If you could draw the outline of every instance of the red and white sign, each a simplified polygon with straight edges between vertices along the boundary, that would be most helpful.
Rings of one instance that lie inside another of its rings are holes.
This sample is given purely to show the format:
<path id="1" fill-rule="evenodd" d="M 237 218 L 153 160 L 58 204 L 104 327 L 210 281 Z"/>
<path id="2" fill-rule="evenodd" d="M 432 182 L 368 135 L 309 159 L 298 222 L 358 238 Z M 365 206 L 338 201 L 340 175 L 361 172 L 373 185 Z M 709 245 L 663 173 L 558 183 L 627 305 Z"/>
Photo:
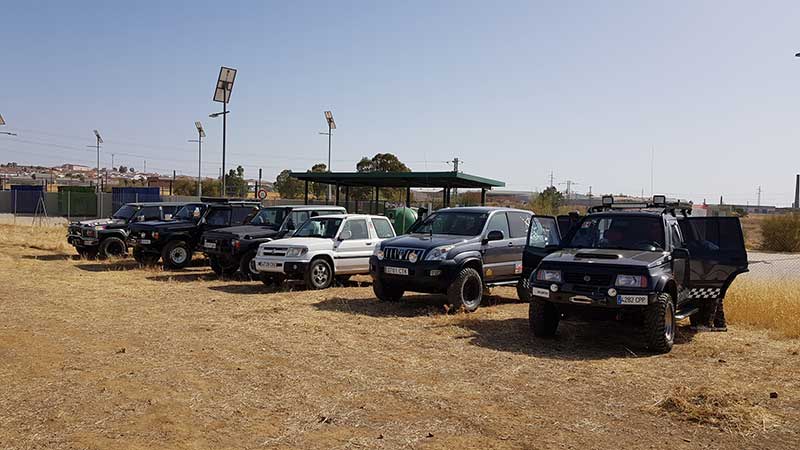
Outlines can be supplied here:
<path id="1" fill-rule="evenodd" d="M 267 191 L 264 189 L 260 189 L 256 194 L 257 198 L 260 200 L 265 200 L 267 197 Z"/>

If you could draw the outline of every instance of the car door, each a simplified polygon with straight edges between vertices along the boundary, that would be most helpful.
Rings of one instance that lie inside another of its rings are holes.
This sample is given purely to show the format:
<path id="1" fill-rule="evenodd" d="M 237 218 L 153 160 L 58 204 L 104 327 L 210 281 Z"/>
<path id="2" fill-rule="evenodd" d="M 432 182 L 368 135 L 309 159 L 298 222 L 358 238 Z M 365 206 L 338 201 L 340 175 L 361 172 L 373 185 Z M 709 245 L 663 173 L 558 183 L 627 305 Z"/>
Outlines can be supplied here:
<path id="1" fill-rule="evenodd" d="M 335 240 L 334 253 L 335 271 L 338 273 L 367 273 L 369 270 L 369 259 L 372 254 L 377 238 L 370 233 L 367 218 L 363 217 L 347 219 L 340 227 L 339 231 Z"/>
<path id="2" fill-rule="evenodd" d="M 508 255 L 513 258 L 512 260 L 514 269 L 512 273 L 516 276 L 522 275 L 523 270 L 523 253 L 526 245 L 528 232 L 533 214 L 529 212 L 519 211 L 510 211 L 506 213 L 508 219 L 509 225 L 510 238 L 513 244 L 513 254 Z"/>
<path id="3" fill-rule="evenodd" d="M 483 237 L 483 264 L 484 278 L 488 281 L 498 281 L 513 278 L 514 274 L 514 242 L 510 235 L 508 219 L 505 211 L 496 211 L 489 219 Z M 502 239 L 498 240 L 488 240 L 489 233 L 498 231 L 502 233 Z"/>
<path id="4" fill-rule="evenodd" d="M 530 224 L 526 239 L 526 244 L 523 252 L 522 261 L 523 267 L 522 272 L 523 286 L 528 287 L 531 275 L 544 257 L 558 249 L 561 243 L 561 234 L 558 221 L 555 217 L 547 216 L 539 216 L 537 215 L 530 218 Z"/>
<path id="5" fill-rule="evenodd" d="M 561 215 L 557 216 L 557 223 L 562 241 L 572 229 L 580 220 L 580 215 L 577 213 L 571 213 L 567 215 Z"/>
<path id="6" fill-rule="evenodd" d="M 677 258 L 673 257 L 671 262 L 673 278 L 677 285 L 678 297 L 677 301 L 681 302 L 688 297 L 689 290 L 688 289 L 689 284 L 688 277 L 688 270 L 689 260 L 684 258 Z M 680 228 L 676 220 L 672 219 L 667 221 L 667 228 L 669 239 L 669 250 L 685 248 L 685 245 Z"/>
<path id="7" fill-rule="evenodd" d="M 737 275 L 748 271 L 747 255 L 740 223 L 737 217 L 687 217 L 678 219 L 685 245 L 689 252 L 689 298 L 696 299 L 710 299 L 724 297 L 727 289 Z"/>

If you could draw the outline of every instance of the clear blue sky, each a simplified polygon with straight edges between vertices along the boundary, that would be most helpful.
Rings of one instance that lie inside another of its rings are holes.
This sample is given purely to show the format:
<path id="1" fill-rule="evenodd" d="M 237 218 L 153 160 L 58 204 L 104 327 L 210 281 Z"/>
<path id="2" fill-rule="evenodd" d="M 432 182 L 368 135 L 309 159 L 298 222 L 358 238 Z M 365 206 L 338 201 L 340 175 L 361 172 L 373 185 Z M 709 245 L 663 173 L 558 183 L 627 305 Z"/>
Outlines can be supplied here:
<path id="1" fill-rule="evenodd" d="M 651 149 L 655 148 L 655 191 L 700 200 L 756 203 L 756 190 L 761 184 L 763 204 L 787 205 L 792 202 L 794 174 L 800 171 L 800 59 L 793 56 L 800 48 L 800 2 L 688 1 L 536 2 L 532 1 L 348 2 L 194 1 L 188 2 L 5 2 L 1 9 L 0 111 L 19 138 L 0 135 L 0 160 L 46 164 L 73 162 L 94 165 L 92 128 L 100 129 L 106 141 L 101 162 L 108 167 L 112 151 L 116 162 L 141 169 L 146 156 L 150 170 L 196 174 L 196 146 L 185 141 L 195 137 L 193 121 L 202 120 L 208 133 L 203 174 L 216 175 L 221 164 L 221 122 L 207 115 L 221 108 L 210 100 L 220 64 L 239 69 L 230 107 L 228 165 L 242 164 L 251 178 L 261 166 L 270 181 L 282 168 L 305 169 L 328 157 L 322 110 L 333 109 L 339 127 L 333 139 L 334 171 L 352 170 L 359 157 L 392 151 L 415 170 L 447 170 L 446 160 L 461 157 L 464 171 L 506 181 L 509 189 L 544 189 L 551 169 L 557 181 L 575 180 L 578 192 L 649 193 Z"/>

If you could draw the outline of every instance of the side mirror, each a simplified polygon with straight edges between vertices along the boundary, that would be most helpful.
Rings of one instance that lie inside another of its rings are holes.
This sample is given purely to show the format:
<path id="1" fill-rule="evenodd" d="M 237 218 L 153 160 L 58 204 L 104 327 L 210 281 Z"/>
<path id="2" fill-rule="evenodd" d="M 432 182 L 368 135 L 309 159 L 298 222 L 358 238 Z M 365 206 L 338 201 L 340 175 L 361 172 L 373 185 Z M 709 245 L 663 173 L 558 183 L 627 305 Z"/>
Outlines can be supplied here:
<path id="1" fill-rule="evenodd" d="M 144 215 L 140 215 L 138 216 L 137 217 L 137 221 L 141 222 L 146 220 Z"/>
<path id="2" fill-rule="evenodd" d="M 165 214 L 164 216 L 164 220 L 171 220 L 173 217 L 173 215 L 171 214 Z"/>
<path id="3" fill-rule="evenodd" d="M 338 238 L 338 240 L 342 241 L 346 240 L 351 239 L 352 235 L 352 233 L 350 230 L 346 230 L 342 232 L 341 232 Z"/>
<path id="4" fill-rule="evenodd" d="M 503 232 L 499 230 L 493 230 L 488 233 L 486 240 L 489 241 L 494 241 L 503 240 L 505 237 Z"/>
<path id="5" fill-rule="evenodd" d="M 676 259 L 688 259 L 690 258 L 690 254 L 688 250 L 689 249 L 681 248 L 674 248 L 672 252 L 672 257 Z"/>

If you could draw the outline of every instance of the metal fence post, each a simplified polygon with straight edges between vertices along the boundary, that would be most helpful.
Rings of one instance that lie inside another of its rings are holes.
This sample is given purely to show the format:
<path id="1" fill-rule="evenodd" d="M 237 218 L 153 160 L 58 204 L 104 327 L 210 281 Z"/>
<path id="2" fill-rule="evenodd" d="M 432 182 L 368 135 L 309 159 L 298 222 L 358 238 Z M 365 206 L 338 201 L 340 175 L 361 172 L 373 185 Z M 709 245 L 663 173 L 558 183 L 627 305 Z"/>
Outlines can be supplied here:
<path id="1" fill-rule="evenodd" d="M 16 221 L 17 201 L 17 190 L 14 190 L 14 197 L 13 220 L 13 224 L 16 225 Z"/>
<path id="2" fill-rule="evenodd" d="M 71 208 L 71 191 L 68 190 L 67 193 L 67 214 L 68 222 L 72 221 L 71 220 L 71 216 L 70 212 Z"/>

